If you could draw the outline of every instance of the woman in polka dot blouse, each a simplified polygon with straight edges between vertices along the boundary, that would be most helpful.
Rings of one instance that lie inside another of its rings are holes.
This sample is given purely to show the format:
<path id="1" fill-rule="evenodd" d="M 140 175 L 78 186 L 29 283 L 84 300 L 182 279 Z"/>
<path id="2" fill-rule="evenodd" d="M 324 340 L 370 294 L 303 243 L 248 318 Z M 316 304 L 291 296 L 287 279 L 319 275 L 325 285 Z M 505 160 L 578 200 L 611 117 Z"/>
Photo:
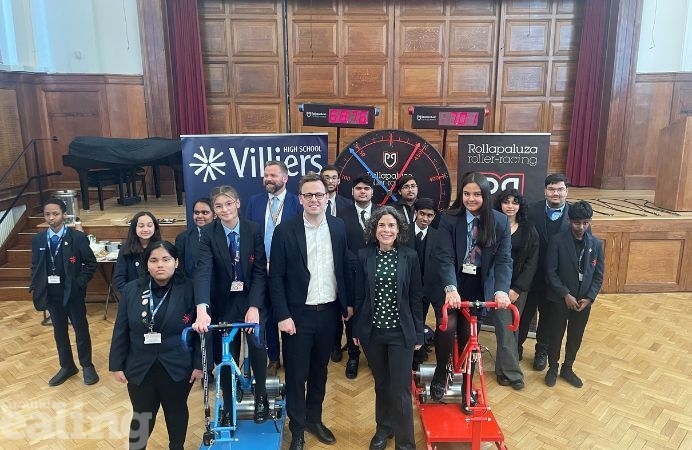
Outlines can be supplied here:
<path id="1" fill-rule="evenodd" d="M 361 345 L 367 358 L 375 381 L 376 429 L 369 448 L 379 450 L 386 448 L 388 439 L 395 438 L 395 448 L 415 450 L 412 408 L 411 385 L 411 367 L 414 351 L 422 347 L 424 327 L 421 274 L 416 250 L 406 246 L 407 226 L 405 219 L 392 206 L 385 206 L 375 211 L 366 223 L 365 236 L 368 245 L 359 251 L 359 274 L 356 286 L 353 332 L 355 345 Z"/>

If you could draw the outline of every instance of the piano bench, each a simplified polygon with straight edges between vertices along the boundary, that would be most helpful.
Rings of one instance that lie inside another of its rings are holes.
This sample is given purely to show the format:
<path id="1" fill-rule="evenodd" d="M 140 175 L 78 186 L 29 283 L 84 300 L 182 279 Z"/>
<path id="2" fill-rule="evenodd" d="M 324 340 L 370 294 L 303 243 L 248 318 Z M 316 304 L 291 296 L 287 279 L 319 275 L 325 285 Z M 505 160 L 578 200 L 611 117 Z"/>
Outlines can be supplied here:
<path id="1" fill-rule="evenodd" d="M 141 180 L 142 192 L 146 201 L 147 199 L 146 178 L 144 169 L 137 167 L 134 171 L 130 170 L 112 169 L 92 169 L 87 172 L 87 183 L 88 187 L 96 187 L 97 191 L 100 210 L 104 211 L 104 198 L 103 187 L 106 186 L 116 185 L 118 190 L 118 195 L 120 199 L 124 198 L 126 193 L 131 197 L 136 197 L 136 182 Z"/>

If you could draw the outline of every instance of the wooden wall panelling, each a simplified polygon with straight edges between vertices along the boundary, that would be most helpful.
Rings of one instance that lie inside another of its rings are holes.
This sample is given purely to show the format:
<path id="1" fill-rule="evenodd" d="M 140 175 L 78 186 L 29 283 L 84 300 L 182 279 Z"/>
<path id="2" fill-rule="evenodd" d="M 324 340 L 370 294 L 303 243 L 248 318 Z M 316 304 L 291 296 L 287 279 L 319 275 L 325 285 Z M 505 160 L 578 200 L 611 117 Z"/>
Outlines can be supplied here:
<path id="1" fill-rule="evenodd" d="M 0 174 L 4 174 L 4 172 L 16 159 L 21 153 L 23 148 L 22 141 L 22 135 L 17 98 L 17 92 L 13 89 L 6 89 L 0 88 L 0 116 L 2 119 L 0 122 L 0 148 L 3 150 L 0 153 Z M 23 185 L 27 180 L 26 165 L 20 160 L 15 167 L 0 186 L 0 190 Z"/>
<path id="2" fill-rule="evenodd" d="M 200 28 L 210 133 L 277 133 L 286 131 L 285 97 L 284 44 L 281 1 L 277 0 L 252 2 L 226 2 L 202 0 L 199 5 Z"/>
<path id="3" fill-rule="evenodd" d="M 595 233 L 596 236 L 601 239 L 603 244 L 605 261 L 604 278 L 603 284 L 601 289 L 601 293 L 613 293 L 618 292 L 618 272 L 620 261 L 622 237 L 622 233 Z"/>
<path id="4" fill-rule="evenodd" d="M 671 110 L 670 124 L 685 118 L 692 115 L 692 73 L 687 72 L 685 73 L 676 73 Z"/>

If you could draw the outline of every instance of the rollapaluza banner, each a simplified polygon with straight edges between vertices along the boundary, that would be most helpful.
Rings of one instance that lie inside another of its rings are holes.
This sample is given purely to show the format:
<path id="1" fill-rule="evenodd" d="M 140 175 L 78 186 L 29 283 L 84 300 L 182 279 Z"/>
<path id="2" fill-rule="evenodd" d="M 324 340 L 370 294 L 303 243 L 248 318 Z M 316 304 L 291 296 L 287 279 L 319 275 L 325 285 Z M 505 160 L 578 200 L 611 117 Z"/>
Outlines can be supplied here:
<path id="1" fill-rule="evenodd" d="M 253 195 L 265 191 L 263 184 L 264 164 L 270 160 L 279 160 L 285 163 L 288 169 L 287 191 L 297 193 L 298 183 L 301 177 L 310 172 L 319 173 L 323 166 L 327 164 L 328 152 L 327 133 L 297 133 L 290 134 L 199 135 L 183 135 L 181 138 L 185 200 L 187 207 L 187 223 L 189 227 L 195 226 L 190 213 L 195 200 L 202 197 L 209 197 L 213 188 L 220 185 L 230 185 L 236 188 L 240 197 L 241 205 Z"/>
<path id="2" fill-rule="evenodd" d="M 471 171 L 481 172 L 489 178 L 493 194 L 508 188 L 514 188 L 524 195 L 528 203 L 544 199 L 544 181 L 547 174 L 550 140 L 550 133 L 522 133 L 518 134 L 502 133 L 463 133 L 459 135 L 458 152 L 458 181 L 460 181 L 464 173 Z"/>

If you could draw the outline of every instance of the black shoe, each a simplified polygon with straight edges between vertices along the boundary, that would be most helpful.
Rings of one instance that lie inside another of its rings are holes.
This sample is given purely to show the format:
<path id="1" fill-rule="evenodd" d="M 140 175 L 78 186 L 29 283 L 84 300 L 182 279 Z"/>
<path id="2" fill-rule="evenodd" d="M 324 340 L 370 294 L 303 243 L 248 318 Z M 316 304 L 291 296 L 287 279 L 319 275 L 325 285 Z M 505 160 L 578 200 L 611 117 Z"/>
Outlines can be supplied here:
<path id="1" fill-rule="evenodd" d="M 502 375 L 497 375 L 497 381 L 500 386 L 508 386 L 512 383 L 511 382 L 506 376 Z"/>
<path id="2" fill-rule="evenodd" d="M 265 422 L 269 416 L 269 405 L 266 394 L 262 395 L 255 395 L 255 402 L 253 419 L 256 424 L 260 424 Z"/>
<path id="3" fill-rule="evenodd" d="M 502 375 L 498 375 L 497 377 L 497 381 L 499 385 L 504 386 L 511 386 L 513 389 L 518 390 L 522 390 L 525 386 L 524 381 L 521 379 L 514 381 L 509 380 L 506 376 Z"/>
<path id="4" fill-rule="evenodd" d="M 545 369 L 547 365 L 547 354 L 542 352 L 537 352 L 535 355 L 533 365 L 533 369 L 537 371 L 541 371 Z"/>
<path id="5" fill-rule="evenodd" d="M 336 439 L 332 432 L 322 423 L 320 422 L 318 423 L 306 423 L 305 430 L 312 434 L 322 443 L 331 445 L 335 443 Z"/>
<path id="6" fill-rule="evenodd" d="M 386 435 L 376 433 L 371 440 L 369 447 L 369 450 L 383 450 L 386 448 L 388 440 L 394 437 L 393 433 Z"/>
<path id="7" fill-rule="evenodd" d="M 334 348 L 330 355 L 330 357 L 331 361 L 336 362 L 340 362 L 342 359 L 342 351 L 340 347 L 336 348 Z"/>
<path id="8" fill-rule="evenodd" d="M 303 450 L 305 441 L 304 440 L 304 436 L 301 432 L 301 434 L 294 433 L 292 436 L 291 442 L 289 448 L 289 450 Z"/>
<path id="9" fill-rule="evenodd" d="M 83 370 L 83 374 L 84 384 L 87 385 L 91 385 L 96 384 L 99 380 L 100 379 L 93 365 L 89 367 L 84 367 Z"/>
<path id="10" fill-rule="evenodd" d="M 431 381 L 430 388 L 430 399 L 437 402 L 441 401 L 445 394 L 446 393 L 444 385 L 435 381 Z"/>
<path id="11" fill-rule="evenodd" d="M 48 385 L 52 387 L 57 386 L 63 384 L 66 380 L 75 375 L 80 371 L 75 366 L 68 368 L 62 368 L 49 380 Z"/>
<path id="12" fill-rule="evenodd" d="M 357 358 L 350 358 L 350 356 L 348 361 L 347 361 L 345 373 L 346 378 L 350 379 L 354 379 L 356 378 L 358 373 L 359 359 Z"/>
<path id="13" fill-rule="evenodd" d="M 231 425 L 231 412 L 229 411 L 221 410 L 220 413 L 221 419 L 219 424 L 223 427 L 230 427 Z"/>
<path id="14" fill-rule="evenodd" d="M 548 370 L 545 376 L 545 384 L 550 387 L 554 387 L 556 383 L 557 379 L 557 367 L 555 367 L 551 366 Z"/>
<path id="15" fill-rule="evenodd" d="M 574 373 L 571 366 L 563 365 L 562 369 L 559 376 L 567 381 L 573 386 L 577 388 L 582 388 L 583 384 L 582 380 Z"/>

